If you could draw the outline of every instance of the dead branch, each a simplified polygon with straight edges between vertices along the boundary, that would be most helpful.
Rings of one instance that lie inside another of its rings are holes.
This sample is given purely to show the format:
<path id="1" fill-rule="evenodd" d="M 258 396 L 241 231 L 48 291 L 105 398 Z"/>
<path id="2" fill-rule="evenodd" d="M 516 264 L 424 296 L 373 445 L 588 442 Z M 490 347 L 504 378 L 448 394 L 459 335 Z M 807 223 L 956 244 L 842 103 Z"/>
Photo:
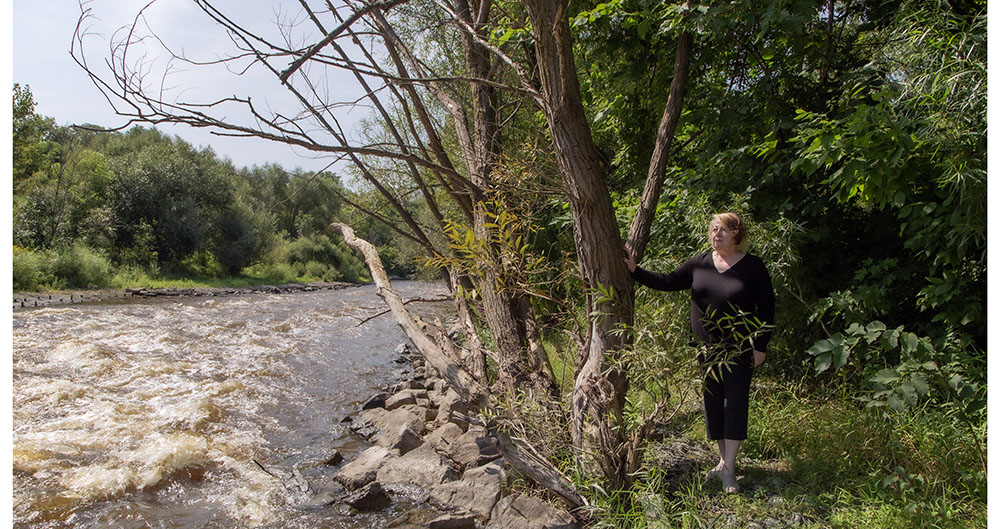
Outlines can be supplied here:
<path id="1" fill-rule="evenodd" d="M 399 295 L 393 290 L 375 247 L 365 240 L 357 237 L 351 227 L 341 223 L 333 223 L 330 227 L 342 235 L 346 244 L 363 255 L 368 266 L 377 289 L 377 293 L 389 307 L 403 331 L 434 369 L 468 402 L 478 405 L 482 404 L 489 392 L 461 366 L 451 359 L 439 345 L 435 344 L 421 327 L 420 321 L 408 311 Z"/>
<path id="2" fill-rule="evenodd" d="M 414 298 L 402 302 L 405 305 L 414 302 L 435 302 L 452 301 L 448 298 Z M 364 325 L 366 323 L 378 317 L 391 312 L 391 309 L 386 309 L 366 318 L 360 319 L 358 326 Z"/>
<path id="3" fill-rule="evenodd" d="M 379 10 L 388 9 L 406 0 L 391 0 L 384 2 L 370 4 L 355 12 L 336 28 L 325 36 L 322 40 L 314 45 L 300 57 L 294 61 L 286 70 L 281 73 L 279 77 L 283 83 L 287 83 L 288 78 L 306 62 L 331 42 L 351 25 L 363 16 L 374 10 Z"/>

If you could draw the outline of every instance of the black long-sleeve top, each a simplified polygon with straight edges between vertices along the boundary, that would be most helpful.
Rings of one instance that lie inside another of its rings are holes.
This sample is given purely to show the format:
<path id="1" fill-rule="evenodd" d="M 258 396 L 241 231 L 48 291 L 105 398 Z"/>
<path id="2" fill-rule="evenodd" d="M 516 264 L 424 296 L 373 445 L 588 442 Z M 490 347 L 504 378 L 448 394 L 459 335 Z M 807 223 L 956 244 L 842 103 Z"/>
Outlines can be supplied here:
<path id="1" fill-rule="evenodd" d="M 758 326 L 752 323 L 743 323 L 734 328 L 718 322 L 726 321 L 726 316 L 738 316 L 741 311 L 759 320 L 767 327 L 751 336 L 748 344 L 740 344 L 741 350 L 746 350 L 747 346 L 765 353 L 772 334 L 775 306 L 775 298 L 770 276 L 762 260 L 751 254 L 747 254 L 728 270 L 720 273 L 714 264 L 712 252 L 708 251 L 691 258 L 675 270 L 667 274 L 653 272 L 637 267 L 631 276 L 641 284 L 654 289 L 665 291 L 691 290 L 691 331 L 705 343 L 736 342 L 734 334 L 746 336 Z"/>

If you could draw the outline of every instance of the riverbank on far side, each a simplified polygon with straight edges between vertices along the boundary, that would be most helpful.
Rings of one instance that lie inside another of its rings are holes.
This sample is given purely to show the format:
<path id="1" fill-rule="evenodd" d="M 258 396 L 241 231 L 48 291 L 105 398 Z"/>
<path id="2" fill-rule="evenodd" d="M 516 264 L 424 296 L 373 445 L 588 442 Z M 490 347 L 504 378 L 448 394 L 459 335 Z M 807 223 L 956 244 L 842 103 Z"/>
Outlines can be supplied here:
<path id="1" fill-rule="evenodd" d="M 212 297 L 257 294 L 261 293 L 280 294 L 329 290 L 335 290 L 364 285 L 369 283 L 321 282 L 291 283 L 276 285 L 262 285 L 238 287 L 132 287 L 120 289 L 84 289 L 44 292 L 12 292 L 13 310 L 81 303 L 94 303 L 120 300 L 183 296 L 190 297 Z"/>

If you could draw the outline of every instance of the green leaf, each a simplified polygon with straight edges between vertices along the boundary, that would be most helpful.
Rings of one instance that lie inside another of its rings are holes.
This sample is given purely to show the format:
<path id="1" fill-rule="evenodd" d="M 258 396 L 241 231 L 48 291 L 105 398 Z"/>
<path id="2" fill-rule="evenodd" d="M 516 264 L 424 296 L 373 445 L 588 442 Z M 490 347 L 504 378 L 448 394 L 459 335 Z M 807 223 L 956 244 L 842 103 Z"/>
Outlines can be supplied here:
<path id="1" fill-rule="evenodd" d="M 921 373 L 910 373 L 910 383 L 915 390 L 920 395 L 925 396 L 929 394 L 929 384 L 925 375 Z"/>
<path id="2" fill-rule="evenodd" d="M 816 374 L 820 373 L 826 370 L 830 367 L 832 360 L 832 354 L 828 353 L 823 353 L 816 356 L 814 364 L 815 364 Z"/>
<path id="3" fill-rule="evenodd" d="M 867 329 L 868 333 L 875 332 L 885 332 L 886 328 L 885 324 L 880 321 L 876 320 L 868 324 Z"/>
<path id="4" fill-rule="evenodd" d="M 902 401 L 893 394 L 888 397 L 887 402 L 888 406 L 900 413 L 904 411 L 904 405 Z"/>
<path id="5" fill-rule="evenodd" d="M 833 357 L 834 361 L 834 369 L 838 370 L 845 365 L 847 361 L 850 354 L 850 349 L 843 344 L 836 346 L 832 352 Z"/>
<path id="6" fill-rule="evenodd" d="M 887 385 L 899 379 L 900 377 L 899 373 L 895 370 L 886 368 L 879 371 L 875 376 L 870 379 L 872 381 L 880 384 Z"/>

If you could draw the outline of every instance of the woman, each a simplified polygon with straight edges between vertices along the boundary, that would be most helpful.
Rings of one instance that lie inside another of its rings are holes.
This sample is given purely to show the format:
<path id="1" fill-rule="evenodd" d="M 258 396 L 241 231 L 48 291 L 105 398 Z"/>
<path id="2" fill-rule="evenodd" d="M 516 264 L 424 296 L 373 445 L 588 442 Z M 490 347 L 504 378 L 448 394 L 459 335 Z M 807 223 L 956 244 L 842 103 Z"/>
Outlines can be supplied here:
<path id="1" fill-rule="evenodd" d="M 720 477 L 725 492 L 734 493 L 740 491 L 735 471 L 735 460 L 741 444 L 746 438 L 750 380 L 753 368 L 764 362 L 774 317 L 774 294 L 769 274 L 760 258 L 746 252 L 746 231 L 738 214 L 727 212 L 713 215 L 709 233 L 712 250 L 693 257 L 669 274 L 650 272 L 637 266 L 632 256 L 626 251 L 626 262 L 634 280 L 648 287 L 665 291 L 691 290 L 691 328 L 706 348 L 699 357 L 705 374 L 704 403 L 708 438 L 717 441 L 720 457 L 718 465 L 708 473 L 710 477 Z"/>

